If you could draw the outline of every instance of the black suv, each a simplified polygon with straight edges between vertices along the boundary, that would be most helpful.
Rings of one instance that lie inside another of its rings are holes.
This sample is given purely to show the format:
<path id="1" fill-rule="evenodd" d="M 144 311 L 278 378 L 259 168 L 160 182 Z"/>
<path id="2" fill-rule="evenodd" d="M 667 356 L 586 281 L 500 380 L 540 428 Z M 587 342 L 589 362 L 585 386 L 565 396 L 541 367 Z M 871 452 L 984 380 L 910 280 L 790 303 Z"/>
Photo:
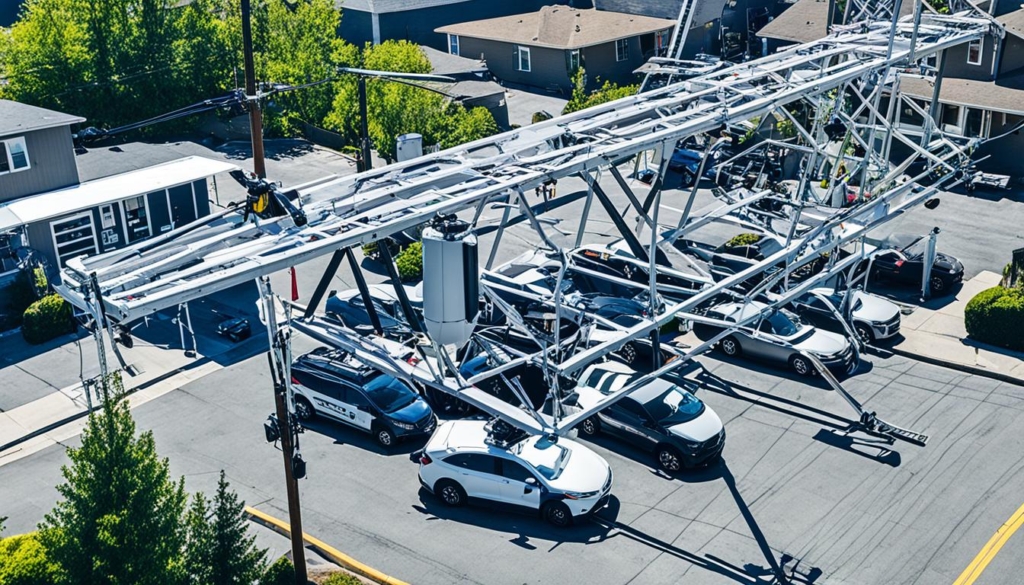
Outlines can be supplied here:
<path id="1" fill-rule="evenodd" d="M 300 420 L 308 420 L 319 414 L 372 434 L 380 445 L 388 447 L 403 438 L 429 435 L 436 428 L 436 418 L 429 405 L 417 394 L 401 381 L 367 366 L 343 350 L 321 347 L 299 357 L 292 365 L 292 383 L 295 394 L 295 411 Z"/>

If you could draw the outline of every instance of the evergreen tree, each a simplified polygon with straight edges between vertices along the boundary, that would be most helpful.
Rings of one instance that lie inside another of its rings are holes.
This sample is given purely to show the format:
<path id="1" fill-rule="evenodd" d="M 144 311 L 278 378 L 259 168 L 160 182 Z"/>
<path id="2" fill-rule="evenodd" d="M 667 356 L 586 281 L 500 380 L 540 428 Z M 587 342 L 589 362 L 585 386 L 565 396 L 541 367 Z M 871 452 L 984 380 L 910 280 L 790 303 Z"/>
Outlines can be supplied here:
<path id="1" fill-rule="evenodd" d="M 217 491 L 212 504 L 201 494 L 196 494 L 187 517 L 188 539 L 186 559 L 187 582 L 191 585 L 250 585 L 259 579 L 264 572 L 266 551 L 255 547 L 255 536 L 247 534 L 247 523 L 244 513 L 244 504 L 230 488 L 222 470 Z"/>
<path id="2" fill-rule="evenodd" d="M 183 479 L 175 482 L 170 479 L 167 460 L 158 458 L 152 432 L 138 435 L 118 375 L 114 374 L 102 383 L 104 409 L 90 415 L 81 439 L 81 447 L 68 449 L 70 464 L 62 467 L 64 482 L 57 487 L 62 499 L 40 525 L 40 542 L 58 567 L 61 583 L 91 585 L 164 585 L 180 583 L 183 572 L 182 555 L 186 533 L 181 525 L 186 503 Z"/>
<path id="3" fill-rule="evenodd" d="M 187 585 L 213 585 L 213 569 L 214 533 L 208 499 L 201 493 L 195 493 L 186 518 L 186 526 L 187 536 L 185 560 Z"/>
<path id="4" fill-rule="evenodd" d="M 264 571 L 266 551 L 255 547 L 255 536 L 247 534 L 247 521 L 244 514 L 245 501 L 240 501 L 236 493 L 230 490 L 223 469 L 218 484 L 217 492 L 213 500 L 214 516 L 213 530 L 212 585 L 249 585 L 256 581 Z"/>

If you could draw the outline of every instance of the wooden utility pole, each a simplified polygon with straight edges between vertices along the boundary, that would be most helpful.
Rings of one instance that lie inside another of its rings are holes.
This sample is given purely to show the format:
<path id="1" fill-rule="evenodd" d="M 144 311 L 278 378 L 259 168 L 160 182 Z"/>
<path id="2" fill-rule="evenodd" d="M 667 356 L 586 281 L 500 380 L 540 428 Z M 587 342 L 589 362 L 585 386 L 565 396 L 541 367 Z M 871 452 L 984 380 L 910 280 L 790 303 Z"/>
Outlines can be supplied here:
<path id="1" fill-rule="evenodd" d="M 270 346 L 268 355 L 273 377 L 276 413 L 284 463 L 289 514 L 293 564 L 295 571 L 296 585 L 308 585 L 298 485 L 293 466 L 295 459 L 295 448 L 292 420 L 288 405 L 288 388 L 287 371 L 280 363 L 280 359 L 289 359 L 290 352 L 284 350 L 288 340 L 274 316 L 274 307 L 270 297 L 269 281 L 258 282 L 265 305 Z M 262 135 L 262 117 L 257 94 L 253 52 L 250 0 L 241 0 L 241 17 L 243 45 L 246 99 L 249 111 L 254 172 L 261 179 L 266 178 L 265 158 Z"/>
<path id="2" fill-rule="evenodd" d="M 241 17 L 243 44 L 246 100 L 249 112 L 254 171 L 260 179 L 266 177 L 264 150 L 262 136 L 262 116 L 257 97 L 252 41 L 250 0 L 241 0 Z"/>

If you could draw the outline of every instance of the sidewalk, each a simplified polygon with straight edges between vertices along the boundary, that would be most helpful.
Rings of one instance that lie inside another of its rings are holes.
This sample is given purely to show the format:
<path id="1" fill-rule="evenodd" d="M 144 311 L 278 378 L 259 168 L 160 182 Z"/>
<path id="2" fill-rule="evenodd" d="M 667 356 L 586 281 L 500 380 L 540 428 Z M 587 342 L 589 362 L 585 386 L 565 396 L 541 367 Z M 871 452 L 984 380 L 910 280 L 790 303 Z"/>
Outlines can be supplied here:
<path id="1" fill-rule="evenodd" d="M 216 323 L 225 314 L 242 314 L 211 298 L 192 302 L 191 316 L 198 353 L 188 355 L 182 347 L 180 333 L 172 312 L 158 313 L 134 330 L 134 346 L 130 349 L 118 347 L 130 371 L 121 371 L 125 390 L 133 393 L 143 388 L 147 392 L 131 397 L 133 402 L 150 400 L 177 387 L 265 349 L 267 341 L 265 331 L 254 316 L 249 317 L 253 332 L 250 338 L 237 344 L 215 335 Z M 0 413 L 0 452 L 0 463 L 7 463 L 12 459 L 3 447 L 15 442 L 52 443 L 55 437 L 44 437 L 57 428 L 87 414 L 89 401 L 78 377 L 82 363 L 82 376 L 88 379 L 99 374 L 97 351 L 91 335 L 64 336 L 50 348 L 41 348 L 34 356 L 3 368 L 5 395 L 25 387 L 38 389 L 19 397 L 6 397 L 7 408 Z M 109 371 L 121 370 L 121 366 L 110 347 L 109 338 L 104 336 Z M 186 332 L 185 346 L 191 348 L 193 343 Z M 17 346 L 16 340 L 7 339 L 4 345 Z M 93 405 L 98 404 L 98 396 L 92 395 Z M 72 338 L 81 346 L 81 355 Z"/>
<path id="2" fill-rule="evenodd" d="M 940 299 L 926 303 L 908 315 L 904 315 L 901 325 L 902 340 L 891 347 L 894 353 L 953 368 L 1018 384 L 1024 386 L 1024 354 L 986 345 L 968 338 L 964 323 L 964 311 L 967 304 L 977 293 L 999 284 L 1001 276 L 992 272 L 985 271 L 964 283 L 951 302 L 947 299 Z"/>

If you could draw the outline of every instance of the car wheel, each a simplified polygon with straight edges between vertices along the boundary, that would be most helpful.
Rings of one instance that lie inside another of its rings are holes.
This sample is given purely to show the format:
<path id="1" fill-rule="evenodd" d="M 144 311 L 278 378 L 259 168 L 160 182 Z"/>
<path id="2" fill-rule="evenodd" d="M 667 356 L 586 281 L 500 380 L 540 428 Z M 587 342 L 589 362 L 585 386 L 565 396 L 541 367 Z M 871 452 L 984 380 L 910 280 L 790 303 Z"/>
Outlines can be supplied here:
<path id="1" fill-rule="evenodd" d="M 381 426 L 376 429 L 375 434 L 375 438 L 379 445 L 386 448 L 392 446 L 395 441 L 395 437 L 392 431 L 385 427 Z"/>
<path id="2" fill-rule="evenodd" d="M 543 517 L 547 522 L 557 527 L 564 527 L 569 526 L 572 522 L 572 516 L 570 511 L 566 505 L 560 502 L 549 502 L 544 507 L 542 511 Z"/>
<path id="3" fill-rule="evenodd" d="M 579 426 L 579 428 L 582 433 L 587 436 L 595 436 L 599 434 L 600 430 L 600 420 L 595 416 L 585 419 Z"/>
<path id="4" fill-rule="evenodd" d="M 722 352 L 728 356 L 738 356 L 741 352 L 741 348 L 737 340 L 731 336 L 727 336 L 719 342 L 719 346 Z"/>
<path id="5" fill-rule="evenodd" d="M 299 420 L 304 421 L 311 420 L 316 415 L 315 411 L 309 401 L 305 398 L 301 396 L 295 396 L 295 413 Z"/>
<path id="6" fill-rule="evenodd" d="M 688 171 L 683 171 L 681 177 L 680 186 L 684 188 L 692 187 L 695 181 L 695 176 Z"/>
<path id="7" fill-rule="evenodd" d="M 228 335 L 228 339 L 234 343 L 239 343 L 240 339 L 238 335 L 234 333 L 229 333 Z"/>
<path id="8" fill-rule="evenodd" d="M 798 375 L 805 376 L 811 375 L 813 372 L 813 368 L 807 358 L 801 355 L 794 355 L 790 360 L 790 366 Z"/>
<path id="9" fill-rule="evenodd" d="M 946 283 L 943 279 L 937 276 L 933 276 L 930 280 L 930 289 L 933 294 L 941 294 L 947 289 Z"/>
<path id="10" fill-rule="evenodd" d="M 872 329 L 867 325 L 863 323 L 854 323 L 854 332 L 863 343 L 870 344 L 874 342 L 874 334 Z"/>
<path id="11" fill-rule="evenodd" d="M 667 445 L 663 445 L 658 448 L 657 455 L 659 467 L 665 471 L 670 472 L 678 472 L 682 467 L 682 459 L 678 451 L 674 448 Z"/>
<path id="12" fill-rule="evenodd" d="M 467 500 L 467 496 L 465 490 L 457 483 L 451 480 L 439 480 L 435 486 L 435 493 L 446 506 L 455 507 L 463 506 Z"/>
<path id="13" fill-rule="evenodd" d="M 618 354 L 623 361 L 628 365 L 633 364 L 637 356 L 637 351 L 635 345 L 632 343 L 627 343 L 619 350 Z"/>

